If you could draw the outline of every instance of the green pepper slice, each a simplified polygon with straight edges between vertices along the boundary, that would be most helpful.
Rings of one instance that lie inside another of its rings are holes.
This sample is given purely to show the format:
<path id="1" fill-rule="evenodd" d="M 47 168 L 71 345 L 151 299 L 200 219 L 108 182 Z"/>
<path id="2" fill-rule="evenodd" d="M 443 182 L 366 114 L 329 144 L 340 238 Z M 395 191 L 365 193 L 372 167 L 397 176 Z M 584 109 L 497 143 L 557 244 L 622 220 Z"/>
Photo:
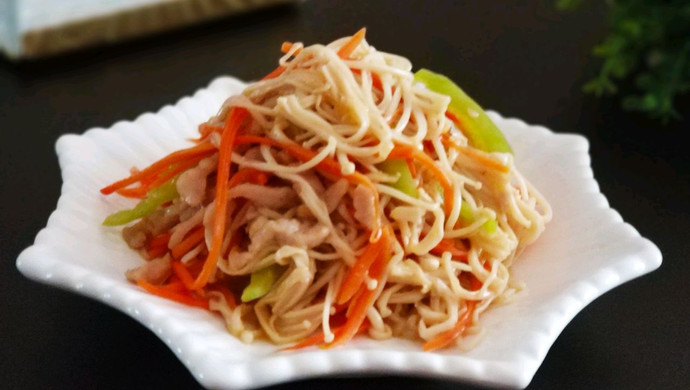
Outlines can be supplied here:
<path id="1" fill-rule="evenodd" d="M 397 175 L 398 179 L 395 183 L 391 183 L 390 186 L 414 198 L 418 198 L 418 191 L 417 193 L 416 183 L 413 178 L 406 160 L 402 158 L 392 158 L 381 163 L 377 166 L 384 172 L 390 175 Z"/>
<path id="2" fill-rule="evenodd" d="M 466 202 L 463 202 L 460 211 L 460 220 L 466 225 L 470 225 L 476 220 L 475 216 L 469 208 L 465 206 Z M 490 235 L 496 232 L 498 223 L 495 218 L 490 218 L 482 224 L 482 227 L 486 233 Z"/>
<path id="3" fill-rule="evenodd" d="M 116 212 L 106 217 L 102 224 L 105 226 L 113 226 L 122 225 L 146 216 L 154 212 L 160 205 L 173 200 L 179 197 L 176 187 L 176 178 L 174 178 L 149 191 L 145 199 L 141 200 L 134 208 Z"/>
<path id="4" fill-rule="evenodd" d="M 273 264 L 269 266 L 253 272 L 250 277 L 250 282 L 244 289 L 241 296 L 242 302 L 248 302 L 262 297 L 268 293 L 273 285 L 284 271 L 284 267 L 277 264 Z"/>
<path id="5" fill-rule="evenodd" d="M 493 152 L 512 153 L 512 149 L 502 133 L 480 106 L 457 85 L 445 76 L 426 69 L 421 69 L 414 74 L 416 81 L 423 83 L 430 90 L 451 97 L 451 102 L 446 110 L 458 121 L 454 121 L 467 137 L 471 146 L 489 153 Z"/>

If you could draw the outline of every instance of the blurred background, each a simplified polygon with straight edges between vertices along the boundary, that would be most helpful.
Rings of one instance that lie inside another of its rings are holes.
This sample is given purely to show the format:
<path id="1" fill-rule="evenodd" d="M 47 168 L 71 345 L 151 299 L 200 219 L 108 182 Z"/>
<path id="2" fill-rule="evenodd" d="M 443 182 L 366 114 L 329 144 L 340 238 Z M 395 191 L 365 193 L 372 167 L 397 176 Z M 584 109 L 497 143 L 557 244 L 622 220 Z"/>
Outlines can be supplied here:
<path id="1" fill-rule="evenodd" d="M 203 24 L 191 19 L 169 31 L 113 43 L 112 34 L 90 41 L 92 46 L 56 54 L 50 51 L 15 60 L 0 57 L 0 178 L 3 205 L 0 209 L 0 371 L 4 388 L 148 388 L 189 389 L 199 387 L 190 374 L 154 335 L 124 314 L 87 299 L 27 281 L 13 267 L 19 251 L 30 245 L 56 205 L 62 183 L 53 144 L 62 133 L 79 133 L 156 110 L 206 85 L 218 75 L 232 75 L 245 80 L 256 80 L 275 68 L 282 41 L 327 42 L 367 26 L 367 40 L 379 49 L 408 57 L 416 67 L 425 67 L 448 75 L 486 108 L 561 132 L 576 132 L 589 138 L 594 174 L 614 209 L 661 248 L 665 262 L 659 270 L 607 293 L 580 312 L 555 342 L 529 389 L 627 388 L 687 388 L 690 357 L 690 299 L 687 232 L 690 228 L 690 169 L 687 139 L 690 101 L 686 93 L 690 66 L 687 26 L 690 10 L 680 2 L 666 1 L 680 21 L 663 23 L 669 15 L 652 15 L 640 23 L 641 34 L 617 24 L 612 5 L 663 2 L 483 1 L 316 1 L 287 2 L 254 9 L 255 0 L 239 2 L 245 6 L 214 18 L 213 10 L 206 8 Z M 473 387 L 443 380 L 380 376 L 364 378 L 328 378 L 278 385 L 275 390 L 301 387 L 382 389 L 419 388 L 456 389 Z M 0 34 L 9 30 L 11 14 L 19 2 L 0 2 Z M 640 83 L 636 71 L 660 62 L 671 67 Z M 663 106 L 670 92 L 676 92 L 673 115 L 658 116 L 653 109 Z M 616 95 L 599 97 L 582 91 L 607 92 L 603 70 L 617 86 Z M 680 25 L 671 32 L 664 30 L 656 41 L 649 39 L 653 25 Z M 619 47 L 600 48 L 618 30 Z M 13 57 L 21 56 L 23 48 L 7 42 Z M 638 105 L 623 102 L 626 96 L 639 96 Z M 619 48 L 638 45 L 633 54 Z M 589 81 L 599 78 L 599 91 Z M 645 97 L 651 92 L 657 103 Z M 141 23 L 155 18 L 149 14 Z"/>

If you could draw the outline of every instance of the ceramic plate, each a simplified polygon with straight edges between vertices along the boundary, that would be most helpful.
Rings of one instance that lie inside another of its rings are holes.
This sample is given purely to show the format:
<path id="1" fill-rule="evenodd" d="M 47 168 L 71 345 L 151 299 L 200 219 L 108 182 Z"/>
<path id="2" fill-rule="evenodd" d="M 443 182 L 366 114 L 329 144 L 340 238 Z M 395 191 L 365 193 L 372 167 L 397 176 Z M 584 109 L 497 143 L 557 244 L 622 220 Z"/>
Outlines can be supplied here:
<path id="1" fill-rule="evenodd" d="M 65 135 L 58 140 L 56 147 L 64 183 L 57 207 L 32 245 L 19 256 L 16 267 L 31 279 L 94 298 L 128 314 L 146 326 L 163 340 L 202 385 L 211 388 L 244 389 L 322 375 L 370 373 L 441 377 L 493 386 L 520 388 L 527 386 L 559 333 L 585 305 L 612 288 L 655 269 L 661 265 L 661 254 L 655 245 L 643 237 L 614 210 L 610 208 L 593 177 L 586 139 L 578 135 L 554 133 L 548 129 L 490 113 L 491 117 L 504 132 L 514 149 L 517 166 L 552 204 L 554 216 L 541 238 L 523 253 L 512 269 L 515 277 L 526 282 L 528 289 L 514 304 L 492 309 L 481 317 L 488 334 L 480 345 L 469 352 L 448 349 L 438 352 L 422 352 L 420 344 L 400 339 L 376 341 L 361 337 L 343 347 L 331 350 L 307 349 L 294 352 L 279 352 L 275 346 L 264 342 L 244 344 L 226 332 L 221 318 L 203 310 L 183 306 L 148 294 L 125 280 L 124 271 L 140 264 L 142 260 L 121 239 L 119 229 L 105 228 L 100 225 L 105 216 L 116 210 L 133 205 L 132 201 L 115 196 L 103 197 L 98 190 L 113 181 L 126 176 L 133 165 L 143 167 L 174 150 L 188 145 L 187 138 L 196 136 L 197 125 L 215 113 L 226 98 L 241 91 L 245 84 L 233 78 L 221 76 L 205 88 L 154 114 L 147 113 L 130 122 L 119 122 L 108 129 L 92 129 L 81 135 Z"/>

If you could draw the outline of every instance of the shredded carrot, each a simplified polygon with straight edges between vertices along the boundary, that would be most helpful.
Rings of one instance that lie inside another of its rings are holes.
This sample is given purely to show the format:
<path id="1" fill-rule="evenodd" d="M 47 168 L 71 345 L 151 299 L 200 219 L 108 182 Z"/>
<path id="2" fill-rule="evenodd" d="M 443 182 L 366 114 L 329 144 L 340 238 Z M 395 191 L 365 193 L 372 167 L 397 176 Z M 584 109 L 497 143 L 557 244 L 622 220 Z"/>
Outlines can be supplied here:
<path id="1" fill-rule="evenodd" d="M 177 302 L 182 304 L 208 309 L 208 303 L 207 301 L 193 296 L 187 293 L 180 292 L 167 286 L 157 286 L 140 279 L 137 284 L 148 292 L 154 295 Z"/>
<path id="2" fill-rule="evenodd" d="M 366 32 L 366 28 L 362 28 L 353 35 L 338 51 L 338 57 L 345 58 L 349 57 L 364 39 Z"/>
<path id="3" fill-rule="evenodd" d="M 228 189 L 227 183 L 230 175 L 231 157 L 234 146 L 236 136 L 242 123 L 249 114 L 246 109 L 239 107 L 233 107 L 228 115 L 225 124 L 225 128 L 221 140 L 219 154 L 217 174 L 217 179 L 212 242 L 208 256 L 200 273 L 192 286 L 196 289 L 203 287 L 208 281 L 216 268 L 218 258 L 222 249 L 222 244 L 225 232 Z"/>
<path id="4" fill-rule="evenodd" d="M 285 54 L 287 54 L 292 48 L 294 44 L 288 41 L 285 41 L 281 46 L 281 52 Z M 293 57 L 294 56 L 298 55 L 301 51 L 303 49 L 298 49 L 293 53 Z"/>
<path id="5" fill-rule="evenodd" d="M 288 351 L 300 349 L 312 346 L 322 346 L 325 340 L 325 336 L 323 332 L 318 332 L 304 339 L 298 343 L 288 347 L 282 348 L 281 351 Z M 355 334 L 360 334 L 367 330 L 370 326 L 369 321 L 365 320 L 360 326 Z M 330 329 L 332 333 L 337 336 L 339 334 L 343 332 L 344 325 Z"/>
<path id="6" fill-rule="evenodd" d="M 307 347 L 318 345 L 324 343 L 325 336 L 323 332 L 318 332 L 289 347 L 282 348 L 281 351 L 285 351 L 301 349 Z"/>
<path id="7" fill-rule="evenodd" d="M 342 284 L 337 299 L 337 304 L 343 304 L 351 299 L 362 285 L 367 272 L 376 259 L 383 250 L 387 252 L 389 235 L 389 229 L 384 227 L 381 239 L 374 243 L 369 243 L 362 254 L 351 268 Z"/>
<path id="8" fill-rule="evenodd" d="M 455 326 L 447 331 L 440 334 L 425 343 L 423 346 L 423 351 L 430 351 L 446 347 L 463 334 L 469 325 L 471 325 L 471 320 L 473 316 L 473 313 L 476 307 L 477 301 L 467 301 L 466 309 L 459 318 Z M 471 280 L 469 288 L 472 292 L 478 290 L 482 284 L 473 274 L 470 274 Z"/>
<path id="9" fill-rule="evenodd" d="M 327 348 L 330 348 L 345 344 L 353 338 L 366 317 L 366 313 L 369 308 L 374 303 L 376 291 L 374 290 L 369 290 L 363 287 L 363 291 L 354 299 L 351 302 L 350 308 L 348 310 L 348 321 L 342 326 L 342 331 L 337 334 L 332 342 L 326 345 Z"/>
<path id="10" fill-rule="evenodd" d="M 203 290 L 199 289 L 194 289 L 193 286 L 194 282 L 194 278 L 190 272 L 187 268 L 182 262 L 178 261 L 173 261 L 171 264 L 174 273 L 179 279 L 183 284 L 187 290 L 191 291 L 193 290 L 200 295 L 204 296 Z"/>
<path id="11" fill-rule="evenodd" d="M 122 196 L 130 198 L 141 199 L 145 198 L 148 191 L 143 185 L 133 188 L 122 188 L 117 190 L 116 193 Z"/>
<path id="12" fill-rule="evenodd" d="M 347 343 L 350 340 L 356 335 L 360 326 L 366 318 L 367 311 L 373 304 L 377 296 L 377 289 L 370 290 L 363 284 L 359 291 L 351 301 L 347 311 L 347 322 L 342 326 L 342 331 L 335 335 L 334 341 L 330 343 L 325 347 L 330 348 Z M 369 271 L 369 277 L 381 282 L 382 277 L 387 267 L 390 257 L 386 250 L 379 253 Z"/>
<path id="13" fill-rule="evenodd" d="M 244 182 L 250 182 L 256 184 L 265 184 L 268 179 L 267 175 L 263 172 L 253 168 L 243 168 L 238 171 L 230 180 L 228 184 L 228 188 L 234 187 Z"/>
<path id="14" fill-rule="evenodd" d="M 293 45 L 293 43 L 288 41 L 284 41 L 281 46 L 281 52 L 285 54 L 286 54 L 289 52 Z"/>
<path id="15" fill-rule="evenodd" d="M 213 153 L 204 154 L 188 160 L 180 162 L 171 167 L 168 171 L 164 172 L 156 178 L 148 185 L 149 189 L 155 188 L 159 186 L 181 173 L 197 165 L 202 159 L 206 158 Z"/>
<path id="16" fill-rule="evenodd" d="M 477 149 L 464 147 L 455 143 L 449 138 L 447 134 L 444 134 L 442 140 L 444 144 L 449 145 L 462 153 L 478 162 L 480 164 L 488 168 L 504 173 L 508 173 L 510 170 L 510 168 L 496 159 L 491 157 L 491 155 L 485 152 L 481 151 Z"/>
<path id="17" fill-rule="evenodd" d="M 476 301 L 468 301 L 467 304 L 466 309 L 460 317 L 454 327 L 438 335 L 425 343 L 424 342 L 423 349 L 425 351 L 430 351 L 440 349 L 446 347 L 459 337 L 460 337 L 471 323 L 471 319 L 476 305 Z"/>
<path id="18" fill-rule="evenodd" d="M 195 279 L 201 271 L 203 267 L 206 258 L 205 254 L 202 258 L 198 257 L 192 260 L 191 260 L 185 264 L 190 273 Z"/>
<path id="19" fill-rule="evenodd" d="M 453 114 L 449 111 L 445 111 L 445 116 L 457 125 L 461 131 L 464 131 L 461 121 Z"/>
<path id="20" fill-rule="evenodd" d="M 388 265 L 390 258 L 388 247 L 382 252 L 380 253 L 376 260 L 371 266 L 368 273 L 370 278 L 380 281 L 384 274 Z"/>
<path id="21" fill-rule="evenodd" d="M 168 251 L 167 244 L 171 235 L 169 232 L 157 236 L 148 241 L 146 253 L 149 259 L 154 259 L 163 256 Z"/>
<path id="22" fill-rule="evenodd" d="M 177 151 L 172 153 L 144 169 L 133 174 L 127 178 L 120 180 L 101 189 L 100 192 L 105 195 L 111 194 L 119 189 L 123 188 L 147 178 L 155 177 L 167 169 L 174 164 L 193 158 L 212 154 L 216 149 L 214 145 L 210 143 L 203 143 L 193 147 Z"/>
<path id="23" fill-rule="evenodd" d="M 401 116 L 403 112 L 403 106 L 401 105 L 397 107 L 390 119 L 388 120 L 388 124 L 391 125 L 393 125 Z"/>
<path id="24" fill-rule="evenodd" d="M 277 68 L 267 75 L 262 78 L 262 80 L 266 80 L 276 78 L 282 74 L 286 69 L 286 67 L 284 66 L 278 66 Z"/>
<path id="25" fill-rule="evenodd" d="M 354 34 L 338 51 L 338 57 L 343 59 L 347 59 L 355 50 L 364 39 L 365 34 L 366 36 L 367 28 L 362 28 Z M 381 79 L 378 74 L 372 72 L 371 77 L 372 86 L 380 91 L 383 90 L 383 84 L 381 83 Z M 362 74 L 362 70 L 350 68 L 350 71 L 355 74 Z"/>
<path id="26" fill-rule="evenodd" d="M 362 28 L 353 35 L 348 42 L 345 43 L 339 50 L 337 54 L 340 58 L 345 59 L 349 57 L 354 51 L 360 43 L 364 40 L 366 32 L 366 28 Z M 383 89 L 381 80 L 377 73 L 371 73 L 372 79 L 372 83 L 373 87 L 379 90 Z M 351 69 L 352 72 L 356 74 L 361 74 L 361 69 Z"/>
<path id="27" fill-rule="evenodd" d="M 432 248 L 430 252 L 433 254 L 440 256 L 445 252 L 450 252 L 452 257 L 455 259 L 465 262 L 467 261 L 467 251 L 463 248 L 458 248 L 457 244 L 455 239 L 449 239 L 443 238 L 436 247 Z"/>
<path id="28" fill-rule="evenodd" d="M 380 78 L 377 73 L 373 73 L 371 74 L 372 78 L 372 86 L 377 89 L 379 90 L 383 90 L 382 83 L 382 82 Z"/>
<path id="29" fill-rule="evenodd" d="M 149 248 L 146 250 L 146 254 L 148 258 L 149 259 L 153 259 L 158 258 L 164 255 L 168 251 L 167 247 L 155 247 L 153 248 Z"/>
<path id="30" fill-rule="evenodd" d="M 453 186 L 450 180 L 429 156 L 425 153 L 406 145 L 396 145 L 387 158 L 411 158 L 420 162 L 422 166 L 432 173 L 440 183 L 444 191 L 444 208 L 446 215 L 449 215 L 452 209 L 454 201 L 454 191 Z"/>
<path id="31" fill-rule="evenodd" d="M 173 274 L 169 279 L 168 283 L 161 286 L 162 287 L 170 291 L 182 293 L 186 293 L 188 290 L 185 288 L 183 283 L 181 282 L 177 276 Z"/>
<path id="32" fill-rule="evenodd" d="M 164 233 L 152 238 L 148 243 L 148 247 L 150 248 L 161 247 L 166 247 L 170 238 L 171 234 L 170 232 L 166 232 L 168 233 Z"/>
<path id="33" fill-rule="evenodd" d="M 171 253 L 173 258 L 179 260 L 188 252 L 193 248 L 203 241 L 205 234 L 205 230 L 203 226 L 200 226 L 187 235 L 184 239 L 173 248 L 172 247 Z"/>

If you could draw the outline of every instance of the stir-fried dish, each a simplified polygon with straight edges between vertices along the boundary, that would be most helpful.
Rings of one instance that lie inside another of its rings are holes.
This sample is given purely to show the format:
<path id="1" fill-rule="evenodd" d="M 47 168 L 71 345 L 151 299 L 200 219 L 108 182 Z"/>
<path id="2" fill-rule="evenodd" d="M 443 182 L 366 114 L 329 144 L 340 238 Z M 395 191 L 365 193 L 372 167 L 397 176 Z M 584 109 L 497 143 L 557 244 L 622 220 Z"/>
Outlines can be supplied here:
<path id="1" fill-rule="evenodd" d="M 442 348 L 482 332 L 478 317 L 491 306 L 507 301 L 523 286 L 511 278 L 510 265 L 523 249 L 538 238 L 552 214 L 547 202 L 516 169 L 512 152 L 501 132 L 481 108 L 447 77 L 422 69 L 413 74 L 411 63 L 405 58 L 377 50 L 364 39 L 364 30 L 324 46 L 284 42 L 279 67 L 260 81 L 249 84 L 242 93 L 228 98 L 216 116 L 199 126 L 200 135 L 189 148 L 176 151 L 140 171 L 132 168 L 131 175 L 102 189 L 102 193 L 142 199 L 134 208 L 113 213 L 103 223 L 109 226 L 129 224 L 121 231 L 125 241 L 148 261 L 125 274 L 128 279 L 155 295 L 220 313 L 230 332 L 245 342 L 263 338 L 290 348 L 343 345 L 359 333 L 377 339 L 400 337 L 421 341 L 425 350 Z"/>

